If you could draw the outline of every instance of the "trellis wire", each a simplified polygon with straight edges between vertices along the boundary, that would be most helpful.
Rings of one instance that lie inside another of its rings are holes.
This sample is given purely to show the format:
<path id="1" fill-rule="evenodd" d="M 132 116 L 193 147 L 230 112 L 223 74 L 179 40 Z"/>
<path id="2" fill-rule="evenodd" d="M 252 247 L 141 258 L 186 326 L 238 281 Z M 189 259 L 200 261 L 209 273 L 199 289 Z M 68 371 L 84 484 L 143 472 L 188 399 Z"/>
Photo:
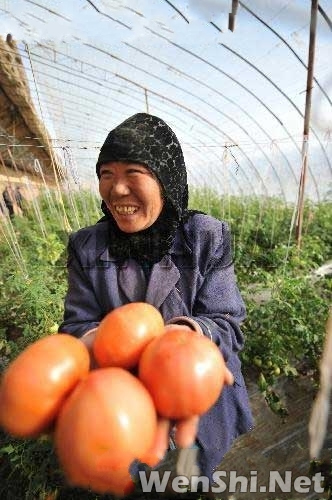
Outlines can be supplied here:
<path id="1" fill-rule="evenodd" d="M 17 237 L 16 233 L 11 222 L 10 217 L 4 216 L 0 217 L 0 221 L 1 221 L 0 225 L 1 231 L 8 246 L 21 272 L 25 278 L 29 277 L 26 265 Z"/>
<path id="2" fill-rule="evenodd" d="M 41 176 L 45 192 L 46 200 L 49 207 L 51 213 L 57 217 L 55 218 L 61 218 L 57 208 L 56 207 L 48 185 L 45 180 L 45 179 L 42 167 L 37 157 L 34 160 L 34 171 Z"/>

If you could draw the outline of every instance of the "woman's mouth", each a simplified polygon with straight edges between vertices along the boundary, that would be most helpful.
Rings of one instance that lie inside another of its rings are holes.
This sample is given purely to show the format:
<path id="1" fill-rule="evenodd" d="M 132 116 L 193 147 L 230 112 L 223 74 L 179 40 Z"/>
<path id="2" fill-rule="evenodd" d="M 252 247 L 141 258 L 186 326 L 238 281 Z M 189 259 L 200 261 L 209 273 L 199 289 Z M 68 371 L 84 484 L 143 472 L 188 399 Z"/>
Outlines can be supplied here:
<path id="1" fill-rule="evenodd" d="M 140 208 L 136 206 L 126 205 L 114 205 L 113 207 L 116 214 L 121 215 L 132 215 L 136 213 L 139 209 Z"/>

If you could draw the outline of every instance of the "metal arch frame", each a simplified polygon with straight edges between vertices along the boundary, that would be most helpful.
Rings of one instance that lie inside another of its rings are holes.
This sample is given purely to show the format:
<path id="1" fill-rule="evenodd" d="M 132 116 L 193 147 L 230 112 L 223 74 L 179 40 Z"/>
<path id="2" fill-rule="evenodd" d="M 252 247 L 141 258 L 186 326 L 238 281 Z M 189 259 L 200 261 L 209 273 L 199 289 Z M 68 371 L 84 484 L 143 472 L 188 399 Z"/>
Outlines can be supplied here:
<path id="1" fill-rule="evenodd" d="M 155 32 L 149 28 L 145 28 L 157 36 L 164 39 L 169 43 L 182 50 L 190 54 L 194 57 L 207 64 L 216 70 L 229 78 L 236 83 L 253 97 L 261 104 L 262 104 L 267 111 L 275 118 L 285 131 L 295 146 L 298 151 L 301 152 L 297 145 L 292 136 L 288 130 L 279 117 L 259 98 L 258 98 L 256 94 L 220 68 L 198 55 L 193 52 L 170 40 L 166 37 Z M 325 156 L 326 156 L 325 150 L 322 145 Z"/>
<path id="2" fill-rule="evenodd" d="M 194 77 L 173 66 L 146 52 L 124 41 L 125 45 L 126 45 L 165 66 L 179 73 L 192 80 L 220 96 L 232 104 L 236 107 L 252 121 L 269 140 L 272 144 L 273 139 L 259 123 L 254 117 L 235 101 L 224 94 L 217 89 Z M 297 183 L 297 179 L 294 171 L 288 159 L 281 149 L 279 147 L 277 143 L 276 146 L 283 158 L 287 164 L 293 177 L 295 182 Z M 319 199 L 319 194 L 317 190 L 317 195 Z"/>
<path id="3" fill-rule="evenodd" d="M 221 113 L 220 111 L 211 105 L 207 102 L 198 97 L 194 94 L 190 92 L 186 91 L 180 87 L 173 84 L 164 79 L 162 79 L 159 77 L 137 67 L 137 66 L 133 65 L 137 70 L 143 71 L 160 80 L 163 81 L 168 84 L 172 85 L 181 90 L 201 100 L 206 104 L 213 107 L 215 110 Z M 274 166 L 265 153 L 261 148 L 258 149 L 260 149 L 262 153 L 270 164 L 277 178 L 282 192 L 283 192 L 285 198 L 285 194 L 283 191 L 283 186 L 281 182 L 278 174 Z M 223 113 L 226 116 L 232 121 L 238 125 L 253 141 L 256 145 L 258 145 L 257 144 L 247 132 L 239 125 L 237 121 Z M 121 61 L 122 62 L 126 64 L 131 64 L 116 56 L 115 56 L 109 53 L 107 53 L 109 56 Z M 315 184 L 317 196 L 319 199 L 319 194 L 316 182 L 314 178 L 313 179 L 313 180 Z M 71 57 L 65 54 L 63 54 L 69 58 L 73 59 L 74 61 L 78 62 L 77 58 Z M 69 71 L 61 70 L 66 72 L 72 74 L 73 70 Z M 109 72 L 103 68 L 98 67 L 101 69 L 106 72 Z M 94 82 L 94 80 L 88 78 L 88 80 Z M 69 67 L 65 65 L 60 65 L 63 66 L 67 68 Z M 47 49 L 51 50 L 53 50 L 48 47 L 46 47 Z M 38 55 L 36 56 L 42 58 L 42 56 Z M 91 63 L 84 63 L 89 65 Z M 90 46 L 92 45 L 88 44 L 86 45 Z M 91 46 L 95 49 L 96 47 Z M 96 48 L 100 51 L 101 49 Z M 73 71 L 77 71 L 79 70 L 75 70 Z M 96 82 L 99 83 L 100 86 L 100 82 Z M 86 76 L 85 79 L 87 79 Z M 96 65 L 91 65 L 94 66 Z"/>
<path id="4" fill-rule="evenodd" d="M 108 18 L 114 22 L 119 24 L 126 28 L 131 30 L 132 28 L 121 21 L 117 19 L 116 19 L 109 15 L 99 10 L 94 4 L 91 0 L 86 0 L 94 9 L 96 11 L 101 15 L 102 15 Z"/>
<path id="5" fill-rule="evenodd" d="M 235 181 L 238 186 L 239 193 L 243 193 L 239 182 L 237 178 L 233 176 L 235 175 L 231 172 L 232 180 Z M 189 145 L 191 146 L 189 147 L 199 151 L 202 156 L 203 154 L 199 149 L 194 147 L 195 146 Z M 71 113 L 76 110 L 72 108 L 68 108 L 69 113 Z M 71 104 L 76 104 L 71 101 L 72 100 L 67 99 L 66 101 L 67 101 Z M 219 185 L 219 181 L 213 172 L 214 179 L 215 178 Z M 46 100 L 46 101 L 46 105 L 48 108 L 49 104 L 48 100 Z M 102 106 L 102 104 L 96 102 L 94 103 L 100 106 Z M 55 103 L 51 103 L 52 107 L 57 105 Z M 71 127 L 72 126 L 67 123 L 66 125 Z M 176 127 L 180 130 L 182 129 L 178 126 Z M 195 137 L 195 140 L 199 141 L 199 139 Z M 154 108 L 158 108 L 157 107 L 154 103 Z M 90 110 L 94 109 L 90 107 L 89 110 Z M 82 113 L 82 117 L 84 115 L 83 111 Z M 117 113 L 121 113 L 118 110 Z M 218 161 L 220 161 L 220 158 L 218 158 Z M 221 182 L 219 186 L 222 186 Z M 170 113 L 163 111 L 168 114 Z M 204 143 L 201 144 L 204 146 Z M 64 100 L 63 98 L 62 96 L 62 100 Z"/>
<path id="6" fill-rule="evenodd" d="M 150 94 L 155 95 L 164 99 L 178 106 L 197 117 L 202 121 L 206 123 L 211 127 L 219 132 L 226 137 L 233 143 L 234 142 L 231 137 L 224 133 L 224 131 L 208 120 L 200 115 L 200 114 L 190 109 L 174 100 L 164 96 L 150 89 L 147 89 Z M 265 184 L 259 173 L 254 165 L 244 151 L 238 146 L 237 147 L 242 153 L 251 165 L 254 170 L 262 183 L 266 192 L 266 196 L 269 195 Z M 115 74 L 116 76 L 140 88 L 145 89 L 146 87 L 116 73 Z M 249 183 L 250 181 L 246 174 L 245 169 L 242 169 Z"/>
<path id="7" fill-rule="evenodd" d="M 104 13 L 100 12 L 97 8 L 96 10 L 101 14 L 104 15 Z M 111 20 L 116 21 L 118 20 L 115 20 L 109 16 L 107 17 L 110 17 Z M 93 5 L 92 2 L 91 2 L 88 0 L 91 5 Z M 241 3 L 240 3 L 241 5 L 243 4 Z M 31 3 L 33 3 L 32 1 Z"/>
<path id="8" fill-rule="evenodd" d="M 271 142 L 274 140 L 257 121 L 250 114 L 234 101 L 226 96 L 222 93 L 216 89 L 204 83 L 182 71 L 175 68 L 173 68 L 177 71 L 181 73 L 185 76 L 197 82 L 202 85 L 211 90 L 236 106 L 253 121 L 264 134 L 268 137 Z M 47 49 L 65 56 L 70 59 L 74 60 L 76 62 L 80 62 L 95 68 L 102 70 L 106 72 L 111 72 L 100 67 L 73 57 L 63 53 L 57 50 L 53 49 L 41 44 L 37 44 L 40 46 Z M 159 59 L 131 45 L 126 42 L 123 42 L 128 46 L 153 59 L 164 65 L 170 66 Z M 284 159 L 288 165 L 296 183 L 297 183 L 297 179 L 293 170 L 286 156 L 277 144 L 277 147 Z M 313 176 L 311 172 L 316 189 L 317 198 L 319 199 L 319 194 L 317 185 Z M 234 121 L 238 125 L 237 121 L 225 114 L 229 119 Z M 41 59 L 43 57 L 38 54 L 33 54 Z M 68 66 L 60 64 L 60 66 L 68 67 Z M 181 90 L 183 90 L 181 87 L 175 86 Z M 109 54 L 112 58 L 116 56 L 112 56 Z M 189 93 L 193 95 L 196 97 L 193 93 Z M 156 76 L 152 75 L 158 78 L 160 78 Z"/>
<path id="9" fill-rule="evenodd" d="M 111 57 L 115 57 L 121 62 L 131 67 L 163 82 L 197 99 L 206 105 L 210 107 L 215 111 L 234 123 L 249 137 L 255 146 L 259 149 L 266 160 L 270 165 L 276 177 L 280 187 L 284 200 L 286 200 L 286 197 L 284 189 L 277 171 L 274 166 L 265 152 L 249 133 L 240 125 L 238 121 L 233 118 L 229 115 L 221 111 L 215 106 L 193 93 L 171 82 L 137 66 L 134 64 L 128 62 L 123 59 L 113 55 L 104 50 L 91 45 L 92 44 L 85 44 L 94 49 L 102 52 L 106 54 Z M 223 131 L 225 137 L 232 142 L 236 142 L 234 139 Z M 252 166 L 254 165 L 250 159 L 250 163 Z M 257 167 L 253 167 L 256 172 L 258 172 L 256 168 Z M 242 148 L 239 148 L 244 155 Z M 245 155 L 247 159 L 249 158 Z"/>
<path id="10" fill-rule="evenodd" d="M 56 104 L 48 101 L 49 97 L 50 98 L 49 94 L 46 93 L 47 98 L 48 98 L 45 102 L 49 111 L 49 106 L 54 106 L 55 108 Z M 230 172 L 230 173 L 232 177 L 233 181 L 235 181 L 238 186 L 238 188 L 240 192 L 242 191 L 240 185 L 238 181 L 238 179 L 233 176 L 232 172 Z M 75 109 L 71 108 L 66 105 L 65 107 L 67 108 L 71 116 L 74 111 L 75 113 Z M 222 186 L 217 177 L 213 174 L 219 185 Z M 118 101 L 121 105 L 129 106 L 128 105 L 128 103 L 122 103 Z M 80 112 L 80 116 L 84 117 L 85 113 L 84 112 Z M 74 104 L 72 100 L 67 100 L 70 104 Z M 95 101 L 92 101 L 94 105 L 98 104 L 100 104 Z M 73 127 L 68 122 L 67 126 Z M 52 113 L 57 112 L 57 110 L 53 111 L 52 112 Z M 60 114 L 61 117 L 61 112 L 59 111 Z M 220 161 L 220 158 L 217 159 Z M 102 124 L 100 121 L 100 125 Z M 89 116 L 88 114 L 87 117 Z"/>
<path id="11" fill-rule="evenodd" d="M 96 47 L 86 44 L 91 47 L 102 51 L 107 53 L 111 57 L 121 61 L 125 64 L 131 65 L 136 69 L 144 72 L 150 75 L 189 94 L 201 100 L 206 104 L 212 107 L 217 111 L 221 113 L 222 112 L 217 109 L 207 102 L 198 97 L 193 93 L 189 92 L 178 86 L 171 83 L 166 80 L 161 78 L 138 67 L 116 56 Z M 273 81 L 269 79 L 266 75 L 244 58 L 228 47 L 224 44 L 220 44 L 242 59 L 253 67 L 263 75 L 273 85 L 286 97 L 300 114 L 301 114 L 300 110 L 296 107 L 294 103 L 287 97 L 279 87 L 275 85 Z M 267 160 L 270 164 L 277 178 L 282 191 L 283 191 L 283 187 L 278 174 L 274 166 L 265 153 L 261 148 L 259 148 Z M 249 134 L 239 125 L 237 121 L 223 113 L 227 118 L 235 123 L 250 137 L 253 142 L 257 145 L 257 144 Z M 311 175 L 316 189 L 317 198 L 319 199 L 319 193 L 316 181 L 310 169 L 309 170 Z M 68 56 L 65 53 L 64 55 L 78 62 L 79 59 Z M 106 72 L 110 72 L 100 67 L 99 68 Z M 295 144 L 299 152 L 300 150 L 295 142 Z M 284 155 L 283 155 L 289 165 L 290 165 L 288 161 Z M 36 56 L 42 58 L 42 56 L 38 55 Z M 93 81 L 90 77 L 89 81 Z M 216 89 L 212 89 L 218 93 Z M 292 172 L 295 178 L 295 175 L 293 171 Z M 88 65 L 91 63 L 84 63 Z M 62 52 L 56 51 L 54 51 L 60 53 Z M 224 95 L 223 97 L 227 99 Z M 63 65 L 61 66 L 68 67 Z M 70 71 L 66 71 L 67 73 Z M 49 49 L 48 47 L 45 48 Z"/>
<path id="12" fill-rule="evenodd" d="M 302 65 L 308 70 L 308 68 L 306 64 L 287 41 L 273 28 L 266 22 L 258 16 L 255 12 L 250 9 L 240 0 L 239 1 L 239 5 L 244 8 L 247 12 L 257 19 L 260 22 L 269 30 L 277 36 L 288 48 Z M 332 102 L 327 94 L 324 89 L 315 77 L 314 80 L 318 87 L 326 98 L 332 107 Z M 332 31 L 332 26 L 327 19 L 329 19 L 325 13 L 322 9 L 318 7 L 318 9 L 328 24 Z"/>
<path id="13" fill-rule="evenodd" d="M 260 176 L 260 175 L 254 164 L 253 164 L 248 156 L 243 152 L 241 148 L 239 148 L 244 156 L 245 156 L 247 160 L 250 164 L 256 173 L 261 182 L 264 186 L 264 188 L 266 192 L 266 194 L 268 194 L 264 181 Z M 128 81 L 132 84 L 136 82 L 133 82 L 128 79 L 109 70 L 105 70 L 105 71 L 114 75 L 115 74 L 115 75 Z M 225 136 L 229 140 L 232 142 L 235 142 L 232 138 L 219 129 Z M 106 52 L 102 49 L 100 49 L 96 47 L 91 46 L 91 48 L 95 49 L 100 50 L 103 52 Z M 84 89 L 95 93 L 93 90 L 86 87 L 84 87 Z M 100 82 L 99 81 L 99 85 L 104 88 L 110 88 L 105 85 L 100 84 Z M 250 183 L 250 179 L 247 177 L 245 171 L 244 174 L 246 177 L 248 182 Z M 46 74 L 46 76 L 50 76 L 52 78 L 58 78 L 51 75 Z M 84 78 L 84 75 L 80 74 L 81 75 L 76 75 L 82 78 Z M 110 90 L 117 92 L 119 92 L 115 89 L 111 88 Z M 143 88 L 142 85 L 138 84 L 137 85 L 138 87 Z M 93 81 L 91 78 L 88 80 L 94 83 L 94 79 Z M 115 58 L 115 56 L 108 54 L 111 57 Z M 71 56 L 68 56 L 65 54 L 68 58 L 71 58 Z M 77 59 L 73 57 L 72 59 L 76 60 L 77 62 Z M 154 91 L 150 90 L 148 91 L 151 93 Z M 120 104 L 124 104 L 118 101 L 116 102 L 119 102 Z M 61 81 L 64 81 L 60 79 L 58 79 Z M 43 72 L 38 71 L 41 73 Z M 66 71 L 67 73 L 69 72 L 67 71 Z M 165 97 L 163 96 L 162 96 L 163 98 Z M 42 56 L 37 56 L 40 57 Z M 187 110 L 190 111 L 192 110 Z"/>
<path id="14" fill-rule="evenodd" d="M 242 60 L 267 80 L 292 106 L 303 119 L 304 115 L 301 111 L 293 101 L 293 100 L 289 98 L 285 92 L 262 71 L 256 66 L 247 59 L 229 47 L 222 43 L 218 43 L 223 47 Z M 324 147 L 321 142 L 314 129 L 311 126 L 310 128 L 321 147 L 324 154 L 329 167 L 332 173 L 332 167 Z"/>

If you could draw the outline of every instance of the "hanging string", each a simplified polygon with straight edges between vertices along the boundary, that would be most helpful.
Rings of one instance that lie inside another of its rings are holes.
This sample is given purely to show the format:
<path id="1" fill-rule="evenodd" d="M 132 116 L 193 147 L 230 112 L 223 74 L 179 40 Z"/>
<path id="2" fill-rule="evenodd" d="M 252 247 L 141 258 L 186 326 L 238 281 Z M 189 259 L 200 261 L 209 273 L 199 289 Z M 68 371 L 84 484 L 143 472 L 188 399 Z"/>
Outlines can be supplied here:
<path id="1" fill-rule="evenodd" d="M 29 181 L 27 185 L 26 179 L 28 179 L 28 177 L 23 177 L 23 179 L 26 185 L 29 192 L 29 197 L 31 198 L 35 213 L 38 224 L 39 223 L 42 233 L 45 238 L 47 237 L 47 231 L 43 219 L 38 200 L 34 195 Z M 8 147 L 8 153 L 10 157 L 16 171 L 18 174 L 18 169 L 15 160 Z"/>
<path id="2" fill-rule="evenodd" d="M 0 227 L 1 231 L 14 259 L 16 262 L 21 272 L 26 279 L 29 277 L 26 265 L 20 246 L 18 239 L 11 221 L 9 216 L 0 217 L 1 222 Z"/>
<path id="3" fill-rule="evenodd" d="M 34 195 L 31 184 L 29 178 L 25 176 L 23 179 L 24 182 L 28 192 L 29 192 L 29 197 L 31 201 L 35 215 L 40 227 L 42 234 L 46 240 L 47 236 L 47 231 L 43 218 L 40 208 L 39 204 L 36 197 Z"/>
<path id="4" fill-rule="evenodd" d="M 46 200 L 51 213 L 54 215 L 59 216 L 59 213 L 54 203 L 48 184 L 46 183 L 42 167 L 38 159 L 36 157 L 34 160 L 34 171 L 41 176 L 45 192 Z"/>
<path id="5" fill-rule="evenodd" d="M 283 273 L 281 274 L 285 275 L 286 273 L 286 268 L 288 261 L 289 256 L 289 252 L 291 245 L 293 231 L 296 218 L 297 208 L 295 204 L 294 207 L 291 220 L 289 231 L 288 241 L 287 244 L 286 253 L 283 264 Z"/>
<path id="6" fill-rule="evenodd" d="M 270 239 L 270 248 L 272 248 L 273 244 L 274 236 L 275 232 L 276 218 L 277 205 L 273 199 L 272 202 L 272 223 Z M 277 157 L 278 149 L 275 141 L 273 140 L 270 145 L 271 155 L 273 162 L 277 164 Z"/>
<path id="7" fill-rule="evenodd" d="M 23 257 L 18 239 L 11 221 L 9 217 L 4 216 L 0 219 L 2 219 L 1 230 L 8 245 L 22 273 L 26 276 L 28 276 L 24 258 Z M 7 182 L 11 188 L 11 182 L 10 182 L 6 166 L 1 153 L 0 154 L 0 162 L 7 178 Z M 15 199 L 11 191 L 10 196 L 14 205 Z M 6 232 L 2 226 L 4 225 Z"/>
<path id="8" fill-rule="evenodd" d="M 226 186 L 227 197 L 228 205 L 228 220 L 231 221 L 231 217 L 230 196 L 229 175 L 228 167 L 230 162 L 230 151 L 226 146 L 225 148 L 222 157 L 222 161 L 224 168 L 225 172 Z M 223 214 L 225 213 L 225 209 L 223 205 Z"/>
<path id="9" fill-rule="evenodd" d="M 58 162 L 54 159 L 53 151 L 46 128 L 44 120 L 42 107 L 35 75 L 31 57 L 29 47 L 27 43 L 25 43 L 25 47 L 28 55 L 31 69 L 37 97 L 41 115 L 44 124 L 46 140 L 48 147 L 48 152 L 50 157 L 57 189 L 57 195 L 59 203 L 63 213 L 63 217 L 62 219 L 63 225 L 63 229 L 68 232 L 72 230 L 68 219 L 63 200 L 58 175 L 64 174 Z"/>
<path id="10" fill-rule="evenodd" d="M 79 179 L 73 163 L 71 154 L 69 149 L 66 145 L 63 149 L 64 159 L 64 164 L 67 170 L 69 170 L 72 178 L 73 178 L 75 184 L 79 187 Z M 72 190 L 70 185 L 68 173 L 67 173 L 66 177 L 68 193 L 67 193 L 69 201 L 71 205 L 73 215 L 76 221 L 76 229 L 78 229 L 82 226 L 80 224 L 78 211 L 74 197 L 72 195 Z"/>

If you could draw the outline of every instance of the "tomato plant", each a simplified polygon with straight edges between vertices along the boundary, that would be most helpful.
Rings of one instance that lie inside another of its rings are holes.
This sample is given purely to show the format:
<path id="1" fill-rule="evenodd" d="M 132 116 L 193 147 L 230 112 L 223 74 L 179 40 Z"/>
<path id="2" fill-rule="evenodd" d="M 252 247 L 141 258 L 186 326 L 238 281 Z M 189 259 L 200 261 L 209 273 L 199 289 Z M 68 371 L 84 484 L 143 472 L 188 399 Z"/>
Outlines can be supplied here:
<path id="1" fill-rule="evenodd" d="M 68 334 L 58 334 L 44 337 L 35 342 L 22 351 L 14 361 L 9 365 L 2 378 L 0 389 L 0 425 L 9 433 L 17 437 L 34 437 L 47 430 L 57 414 L 64 400 L 80 379 L 84 377 L 89 371 L 90 359 L 87 349 L 81 341 Z"/>
<path id="2" fill-rule="evenodd" d="M 152 398 L 141 382 L 129 372 L 121 368 L 115 367 L 95 369 L 80 383 L 68 398 L 60 411 L 55 430 L 55 445 L 60 463 L 68 480 L 71 484 L 102 493 L 125 494 L 133 487 L 128 470 L 132 461 L 143 456 L 152 445 L 157 428 L 157 417 Z"/>
<path id="3" fill-rule="evenodd" d="M 207 338 L 192 331 L 174 328 L 166 332 L 161 336 L 151 341 L 142 354 L 139 364 L 139 377 L 152 395 L 157 411 L 161 416 L 176 419 L 181 419 L 205 413 L 216 401 L 221 391 L 227 376 L 226 367 L 222 356 L 216 345 Z"/>
<path id="4" fill-rule="evenodd" d="M 98 327 L 93 347 L 94 356 L 97 362 L 100 367 L 114 366 L 129 369 L 134 368 L 137 364 L 141 354 L 148 343 L 155 337 L 164 333 L 164 321 L 159 311 L 153 306 L 147 303 L 135 302 L 137 303 L 130 303 L 115 309 L 105 316 Z"/>

